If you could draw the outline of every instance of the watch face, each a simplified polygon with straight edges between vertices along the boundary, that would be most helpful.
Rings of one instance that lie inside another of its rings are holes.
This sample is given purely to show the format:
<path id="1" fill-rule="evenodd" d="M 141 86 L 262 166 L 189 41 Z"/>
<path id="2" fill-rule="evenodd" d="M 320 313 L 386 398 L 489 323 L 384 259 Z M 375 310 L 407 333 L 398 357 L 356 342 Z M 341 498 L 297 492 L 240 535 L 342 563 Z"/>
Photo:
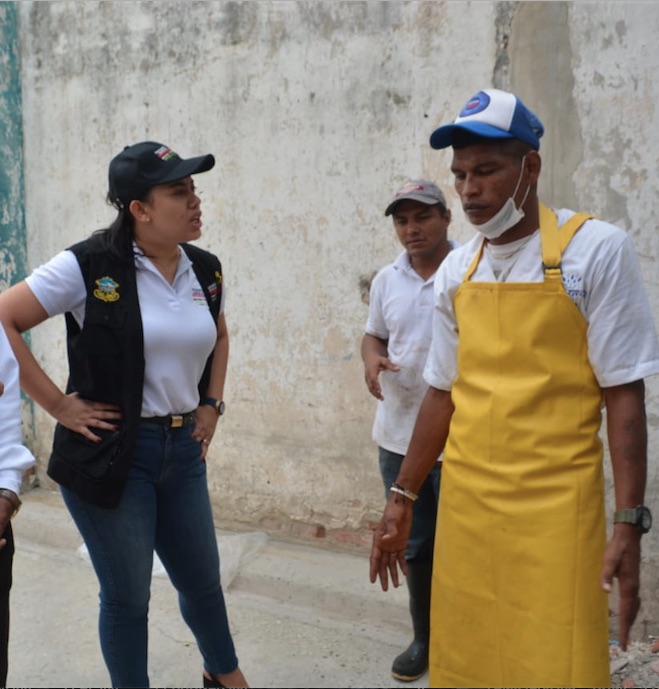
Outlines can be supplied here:
<path id="1" fill-rule="evenodd" d="M 222 401 L 220 401 L 218 407 L 218 415 L 223 415 L 225 411 L 225 403 Z"/>
<path id="2" fill-rule="evenodd" d="M 639 507 L 639 515 L 638 526 L 642 533 L 646 533 L 650 530 L 652 523 L 652 516 L 650 510 L 646 507 Z"/>

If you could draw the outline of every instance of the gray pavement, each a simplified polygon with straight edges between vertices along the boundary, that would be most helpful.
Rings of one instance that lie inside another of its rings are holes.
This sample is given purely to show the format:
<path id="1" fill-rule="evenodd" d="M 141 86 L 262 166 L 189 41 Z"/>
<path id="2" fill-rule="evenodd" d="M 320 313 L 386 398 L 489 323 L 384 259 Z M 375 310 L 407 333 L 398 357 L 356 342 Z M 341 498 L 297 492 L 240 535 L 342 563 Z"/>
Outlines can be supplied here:
<path id="1" fill-rule="evenodd" d="M 404 587 L 385 593 L 369 582 L 367 556 L 271 540 L 262 533 L 231 533 L 218 531 L 225 595 L 240 664 L 252 687 L 428 687 L 427 675 L 412 684 L 393 681 L 389 671 L 392 658 L 409 643 L 412 633 Z M 36 488 L 23 495 L 23 508 L 14 521 L 16 548 L 12 597 L 8 687 L 101 687 L 110 684 L 97 641 L 97 584 L 80 539 L 58 493 Z M 201 662 L 193 637 L 181 619 L 174 589 L 155 563 L 150 612 L 150 680 L 153 687 L 198 687 L 201 683 Z"/>

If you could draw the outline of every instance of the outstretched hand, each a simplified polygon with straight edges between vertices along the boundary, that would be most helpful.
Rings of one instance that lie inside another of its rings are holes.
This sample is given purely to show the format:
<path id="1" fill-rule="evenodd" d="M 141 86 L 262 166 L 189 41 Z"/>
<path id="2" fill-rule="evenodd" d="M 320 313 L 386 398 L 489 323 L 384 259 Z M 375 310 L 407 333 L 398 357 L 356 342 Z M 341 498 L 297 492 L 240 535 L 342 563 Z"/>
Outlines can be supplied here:
<path id="1" fill-rule="evenodd" d="M 379 374 L 383 371 L 387 370 L 393 372 L 399 372 L 399 367 L 392 363 L 388 357 L 384 356 L 378 356 L 371 359 L 365 366 L 365 379 L 369 392 L 375 397 L 380 400 L 384 400 L 379 380 Z"/>
<path id="2" fill-rule="evenodd" d="M 406 549 L 412 518 L 412 503 L 405 498 L 395 496 L 390 498 L 386 506 L 382 519 L 374 530 L 370 561 L 370 581 L 374 584 L 379 576 L 381 586 L 384 591 L 388 591 L 389 577 L 396 588 L 400 585 L 398 566 L 404 575 L 407 575 Z"/>
<path id="3" fill-rule="evenodd" d="M 640 534 L 633 525 L 617 525 L 612 538 L 607 545 L 604 555 L 604 562 L 601 577 L 601 587 L 609 594 L 613 589 L 613 579 L 617 578 L 618 582 L 619 604 L 619 641 L 621 649 L 626 651 L 629 641 L 629 634 L 640 608 L 639 584 L 640 556 Z"/>

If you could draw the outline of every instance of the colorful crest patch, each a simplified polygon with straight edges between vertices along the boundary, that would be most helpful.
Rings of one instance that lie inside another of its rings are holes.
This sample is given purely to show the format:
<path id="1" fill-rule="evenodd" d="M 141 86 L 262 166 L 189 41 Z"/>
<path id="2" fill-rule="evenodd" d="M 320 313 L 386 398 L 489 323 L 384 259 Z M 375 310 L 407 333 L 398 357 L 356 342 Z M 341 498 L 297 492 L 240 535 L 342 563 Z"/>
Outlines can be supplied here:
<path id="1" fill-rule="evenodd" d="M 210 296 L 213 301 L 217 299 L 218 291 L 221 286 L 222 282 L 222 275 L 219 271 L 215 271 L 215 277 L 216 281 L 208 286 L 208 291 Z"/>
<path id="2" fill-rule="evenodd" d="M 162 160 L 167 161 L 174 157 L 177 157 L 177 154 L 170 149 L 170 148 L 166 146 L 162 146 L 155 151 L 155 155 L 162 159 Z"/>
<path id="3" fill-rule="evenodd" d="M 119 300 L 120 296 L 118 292 L 119 284 L 109 276 L 105 276 L 96 280 L 97 289 L 94 290 L 93 295 L 98 299 L 105 302 L 114 302 Z"/>

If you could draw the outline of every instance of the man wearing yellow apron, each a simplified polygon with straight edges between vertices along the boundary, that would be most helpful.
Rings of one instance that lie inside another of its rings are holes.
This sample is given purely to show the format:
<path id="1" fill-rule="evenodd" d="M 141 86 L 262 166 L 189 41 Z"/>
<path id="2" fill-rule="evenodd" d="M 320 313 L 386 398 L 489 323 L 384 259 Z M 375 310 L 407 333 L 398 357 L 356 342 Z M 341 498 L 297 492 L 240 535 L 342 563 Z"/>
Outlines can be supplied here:
<path id="1" fill-rule="evenodd" d="M 421 407 L 407 454 L 374 537 L 370 580 L 398 584 L 398 565 L 405 572 L 404 551 L 415 494 L 442 448 L 444 463 L 435 548 L 431 620 L 430 687 L 608 687 L 608 594 L 616 577 L 620 596 L 620 643 L 625 649 L 639 605 L 640 536 L 650 528 L 651 515 L 644 505 L 647 436 L 643 378 L 659 373 L 659 346 L 636 255 L 624 230 L 569 210 L 552 211 L 538 202 L 540 120 L 513 94 L 489 88 L 470 99 L 454 123 L 439 128 L 430 136 L 433 149 L 453 147 L 452 170 L 465 215 L 478 231 L 473 239 L 449 255 L 436 275 L 433 340 L 424 375 L 429 387 Z M 599 435 L 602 405 L 607 410 L 607 429 L 615 486 L 616 511 L 611 541 L 606 543 L 602 451 Z"/>

